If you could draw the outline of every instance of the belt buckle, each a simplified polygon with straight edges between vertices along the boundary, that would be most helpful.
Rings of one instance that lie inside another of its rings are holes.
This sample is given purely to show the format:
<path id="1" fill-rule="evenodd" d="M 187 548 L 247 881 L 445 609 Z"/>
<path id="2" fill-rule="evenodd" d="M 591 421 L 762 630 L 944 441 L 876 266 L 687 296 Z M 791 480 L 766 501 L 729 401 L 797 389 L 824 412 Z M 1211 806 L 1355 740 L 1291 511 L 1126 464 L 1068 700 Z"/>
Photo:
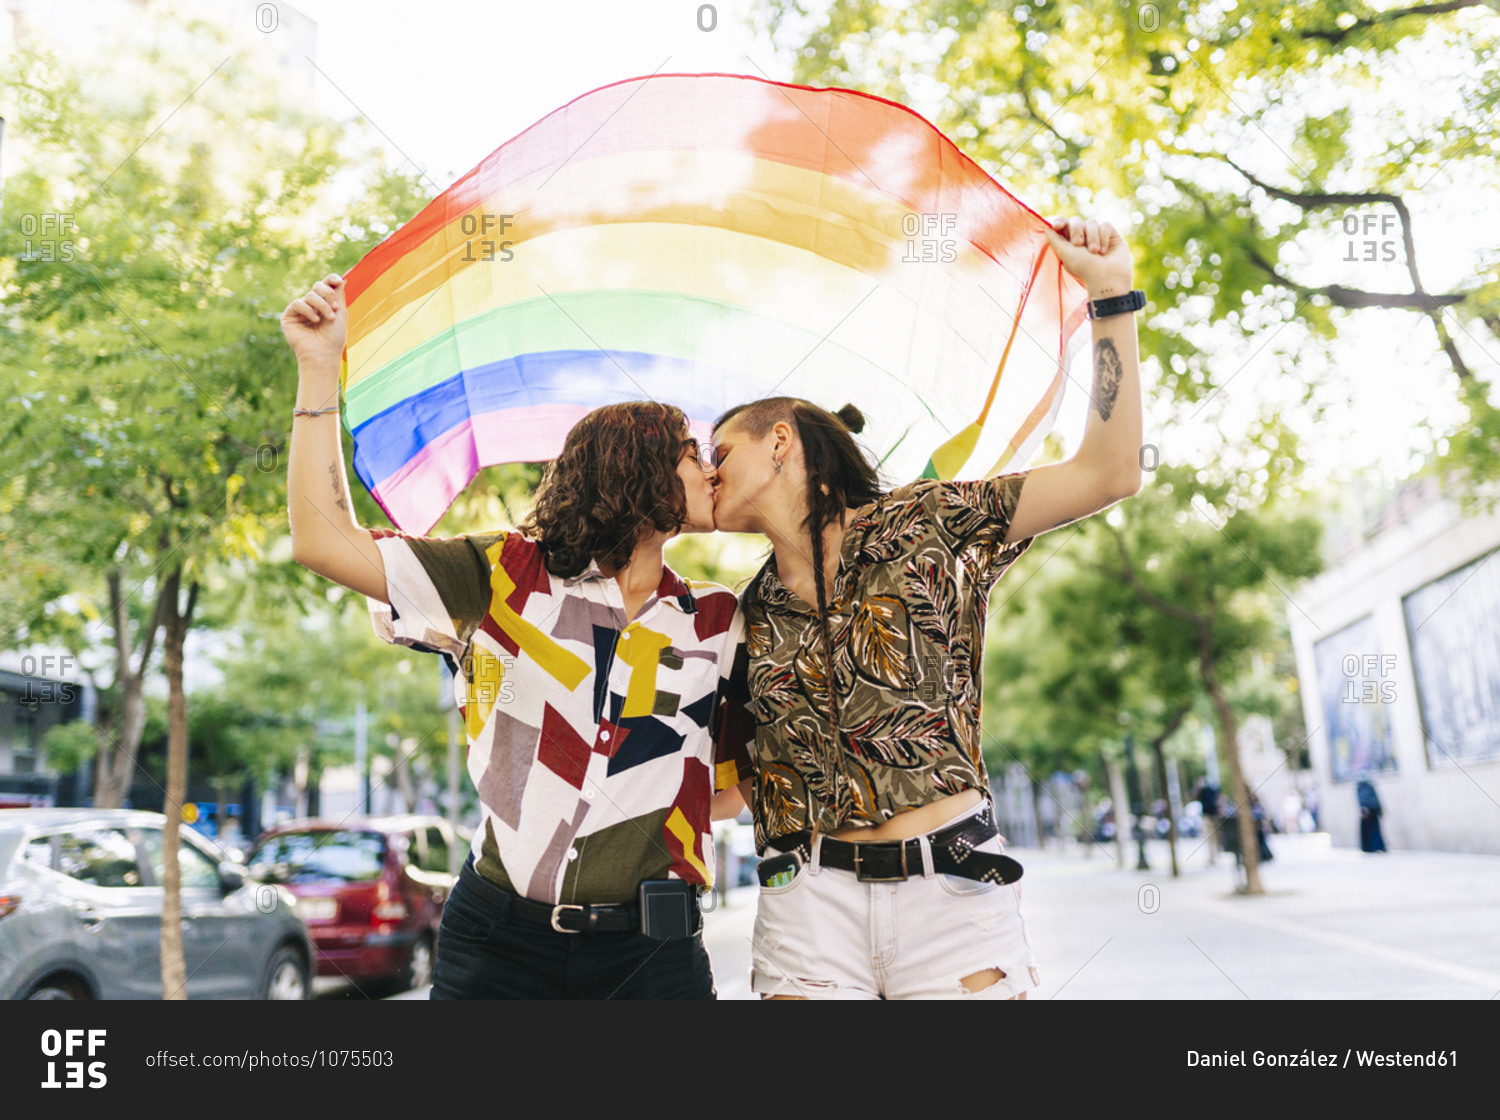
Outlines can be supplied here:
<path id="1" fill-rule="evenodd" d="M 555 931 L 563 933 L 580 933 L 584 931 L 567 929 L 559 924 L 559 919 L 563 911 L 577 911 L 581 913 L 587 910 L 586 906 L 573 904 L 560 904 L 553 907 L 550 922 L 551 926 Z"/>
<path id="2" fill-rule="evenodd" d="M 864 871 L 861 850 L 864 845 L 858 843 L 854 844 L 854 868 L 857 881 L 866 882 L 890 882 L 905 881 L 909 879 L 909 874 L 907 866 L 906 841 L 900 841 L 899 845 L 901 868 L 901 874 L 894 876 L 885 876 L 867 875 Z"/>

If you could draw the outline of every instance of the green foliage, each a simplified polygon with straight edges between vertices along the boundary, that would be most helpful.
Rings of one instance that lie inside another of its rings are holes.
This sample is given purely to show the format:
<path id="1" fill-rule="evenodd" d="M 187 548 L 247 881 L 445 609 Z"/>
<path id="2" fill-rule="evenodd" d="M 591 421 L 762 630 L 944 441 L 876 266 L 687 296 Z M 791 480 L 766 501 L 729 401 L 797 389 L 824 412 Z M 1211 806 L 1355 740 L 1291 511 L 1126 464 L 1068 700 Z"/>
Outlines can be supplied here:
<path id="1" fill-rule="evenodd" d="M 1422 240 L 1422 216 L 1442 209 L 1443 192 L 1500 189 L 1500 22 L 1490 4 L 1374 6 L 1350 0 L 1163 3 L 925 0 L 899 5 L 867 0 L 763 0 L 755 9 L 758 24 L 793 62 L 796 82 L 866 90 L 921 110 L 979 164 L 1045 215 L 1121 210 L 1135 254 L 1136 281 L 1152 301 L 1141 323 L 1141 353 L 1161 365 L 1156 382 L 1179 402 L 1196 406 L 1233 372 L 1210 368 L 1227 335 L 1267 339 L 1289 321 L 1302 325 L 1308 344 L 1329 354 L 1341 331 L 1357 331 L 1361 315 L 1383 315 L 1432 343 L 1433 361 L 1460 363 L 1442 348 L 1441 329 L 1481 362 L 1500 338 L 1500 278 L 1491 259 L 1448 293 L 1461 301 L 1435 314 L 1411 282 L 1351 284 L 1367 274 L 1337 270 L 1333 257 L 1341 220 L 1351 212 L 1385 210 L 1397 195 L 1413 210 L 1417 264 L 1444 248 Z M 1473 377 L 1459 393 L 1470 420 L 1455 429 L 1439 463 L 1477 483 L 1494 477 L 1500 454 L 1500 421 Z M 1400 309 L 1354 311 L 1349 298 L 1368 289 L 1406 299 Z M 1338 388 L 1350 399 L 1365 388 L 1353 369 Z"/>
<path id="2" fill-rule="evenodd" d="M 0 501 L 0 643 L 55 642 L 78 653 L 97 646 L 91 663 L 107 660 L 113 635 L 104 575 L 119 568 L 134 648 L 138 649 L 154 613 L 161 582 L 175 568 L 201 587 L 195 625 L 257 627 L 242 611 L 247 597 L 283 607 L 327 590 L 327 583 L 288 560 L 285 468 L 297 372 L 276 320 L 289 300 L 329 270 L 346 269 L 427 202 L 426 186 L 355 152 L 373 150 L 363 126 L 334 124 L 283 100 L 275 84 L 206 24 L 170 29 L 175 46 L 155 51 L 152 70 L 122 99 L 103 74 L 76 74 L 55 57 L 20 50 L 8 59 L 0 84 L 9 164 L 0 230 L 0 386 L 12 404 L 0 426 L 7 454 Z M 193 752 L 212 773 L 265 772 L 285 759 L 303 729 L 286 711 L 247 696 L 196 694 L 188 709 Z M 151 702 L 141 762 L 162 780 L 154 745 L 165 736 L 164 714 Z M 374 500 L 355 485 L 356 514 L 365 524 L 387 524 Z M 325 648 L 321 675 L 334 687 L 339 657 Z M 116 681 L 101 690 L 102 717 L 118 703 Z M 229 57 L 205 83 L 197 61 Z"/>
<path id="3" fill-rule="evenodd" d="M 1089 765 L 1100 751 L 1113 755 L 1126 732 L 1143 744 L 1164 733 L 1179 711 L 1212 718 L 1203 701 L 1202 663 L 1206 657 L 1222 679 L 1236 681 L 1230 697 L 1240 715 L 1262 712 L 1289 726 L 1297 717 L 1288 707 L 1286 676 L 1294 671 L 1284 660 L 1278 672 L 1267 672 L 1263 651 L 1280 651 L 1289 658 L 1283 615 L 1295 608 L 1295 583 L 1320 571 L 1320 521 L 1280 500 L 1235 509 L 1225 504 L 1233 485 L 1182 468 L 1162 467 L 1140 493 L 1100 516 L 1041 537 L 997 586 L 986 658 L 985 726 L 990 766 L 1016 758 L 1037 774 Z"/>
<path id="4" fill-rule="evenodd" d="M 92 760 L 98 751 L 98 736 L 93 724 L 83 720 L 71 720 L 50 727 L 43 738 L 42 747 L 47 767 L 60 773 L 67 773 Z"/>

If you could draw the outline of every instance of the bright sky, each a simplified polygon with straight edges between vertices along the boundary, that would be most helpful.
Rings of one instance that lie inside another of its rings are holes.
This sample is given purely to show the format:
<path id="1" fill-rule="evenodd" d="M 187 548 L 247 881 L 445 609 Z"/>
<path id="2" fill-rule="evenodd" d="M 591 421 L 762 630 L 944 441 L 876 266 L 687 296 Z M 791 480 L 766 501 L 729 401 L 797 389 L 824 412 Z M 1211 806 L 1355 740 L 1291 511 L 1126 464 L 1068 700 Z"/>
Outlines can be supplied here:
<path id="1" fill-rule="evenodd" d="M 477 164 L 498 145 L 578 95 L 615 81 L 658 72 L 736 72 L 783 79 L 766 48 L 757 50 L 742 20 L 740 0 L 707 5 L 686 0 L 568 0 L 559 3 L 459 0 L 300 0 L 293 6 L 318 22 L 316 63 L 329 80 L 318 87 L 319 107 L 337 117 L 349 114 L 351 102 L 442 188 Z"/>

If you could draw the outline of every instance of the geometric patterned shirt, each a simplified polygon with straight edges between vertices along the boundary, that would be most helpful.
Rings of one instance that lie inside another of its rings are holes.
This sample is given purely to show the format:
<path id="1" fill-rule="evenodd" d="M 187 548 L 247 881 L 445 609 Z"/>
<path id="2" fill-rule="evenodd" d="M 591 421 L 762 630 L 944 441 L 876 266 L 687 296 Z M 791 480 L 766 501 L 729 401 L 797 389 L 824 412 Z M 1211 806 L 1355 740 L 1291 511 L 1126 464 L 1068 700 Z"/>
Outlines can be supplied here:
<path id="1" fill-rule="evenodd" d="M 596 565 L 567 580 L 547 572 L 539 544 L 519 533 L 499 531 L 435 539 L 372 528 L 385 568 L 390 604 L 367 600 L 376 633 L 386 641 L 447 658 L 468 746 L 467 769 L 478 791 L 483 816 L 472 846 L 477 871 L 493 883 L 528 898 L 549 903 L 604 904 L 633 901 L 641 880 L 675 878 L 709 887 L 714 874 L 710 795 L 747 777 L 753 723 L 745 706 L 742 621 L 733 592 L 717 584 L 683 580 L 668 568 L 634 620 L 627 620 L 619 585 Z M 730 679 L 738 656 L 740 696 Z"/>
<path id="2" fill-rule="evenodd" d="M 841 733 L 836 739 L 831 728 L 827 665 L 815 609 L 785 587 L 770 559 L 741 595 L 747 620 L 751 709 L 755 719 L 754 813 L 757 851 L 771 839 L 817 827 L 825 833 L 853 824 L 878 824 L 899 813 L 970 788 L 989 791 L 980 740 L 981 661 L 991 588 L 1035 538 L 1004 543 L 1026 475 L 1024 471 L 971 482 L 924 480 L 897 489 L 854 511 L 846 531 L 828 614 Z"/>

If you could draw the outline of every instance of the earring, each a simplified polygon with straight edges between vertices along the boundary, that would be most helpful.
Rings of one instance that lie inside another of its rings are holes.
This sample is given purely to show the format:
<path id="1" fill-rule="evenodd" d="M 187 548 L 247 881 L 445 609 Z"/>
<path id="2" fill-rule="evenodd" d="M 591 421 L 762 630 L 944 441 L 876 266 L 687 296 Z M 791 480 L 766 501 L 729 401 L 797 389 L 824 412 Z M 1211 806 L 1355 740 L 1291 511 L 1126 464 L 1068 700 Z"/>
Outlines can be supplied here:
<path id="1" fill-rule="evenodd" d="M 781 473 L 782 469 L 782 465 L 781 461 L 774 458 L 773 459 L 775 473 Z"/>

